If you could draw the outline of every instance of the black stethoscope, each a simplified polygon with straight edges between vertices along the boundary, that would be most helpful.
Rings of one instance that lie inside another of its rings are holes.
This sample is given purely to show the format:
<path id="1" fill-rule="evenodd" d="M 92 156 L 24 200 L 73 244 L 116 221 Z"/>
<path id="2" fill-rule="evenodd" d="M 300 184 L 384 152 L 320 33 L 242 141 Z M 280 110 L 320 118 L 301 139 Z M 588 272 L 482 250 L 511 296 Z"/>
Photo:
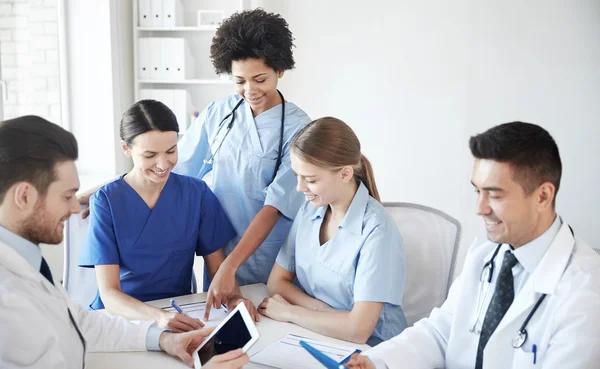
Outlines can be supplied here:
<path id="1" fill-rule="evenodd" d="M 235 112 L 244 101 L 243 97 L 235 106 L 230 113 L 225 116 L 220 123 L 217 131 L 212 141 L 205 157 L 203 161 L 203 165 L 200 171 L 201 173 L 203 171 L 206 164 L 212 165 L 214 161 L 214 158 L 219 151 L 223 143 L 230 131 L 234 123 L 235 117 Z M 281 92 L 278 89 L 277 91 L 280 96 L 282 101 L 281 105 L 282 109 L 278 155 L 271 182 L 272 183 L 275 178 L 282 161 L 283 151 L 282 153 L 284 133 L 285 113 L 285 100 Z M 213 153 L 211 148 L 213 147 L 227 119 L 230 119 L 228 124 L 226 126 L 226 130 L 219 144 Z"/>
<path id="2" fill-rule="evenodd" d="M 481 319 L 481 314 L 483 310 L 485 302 L 489 296 L 491 288 L 491 283 L 495 267 L 495 259 L 502 245 L 503 244 L 498 244 L 491 258 L 484 265 L 480 277 L 480 285 L 478 295 L 477 309 L 476 314 L 477 318 L 469 332 L 476 334 L 480 334 L 482 332 L 476 328 Z M 528 333 L 526 329 L 527 325 L 548 294 L 542 294 L 524 321 L 512 342 L 512 346 L 516 349 L 522 347 L 528 338 Z M 574 237 L 574 232 L 569 224 L 569 229 Z M 483 285 L 487 283 L 487 287 Z"/>
<path id="3" fill-rule="evenodd" d="M 83 351 L 82 368 L 85 368 L 85 364 L 86 346 L 87 346 L 84 337 L 81 332 L 69 308 L 67 308 L 69 318 L 78 335 L 83 347 Z"/>

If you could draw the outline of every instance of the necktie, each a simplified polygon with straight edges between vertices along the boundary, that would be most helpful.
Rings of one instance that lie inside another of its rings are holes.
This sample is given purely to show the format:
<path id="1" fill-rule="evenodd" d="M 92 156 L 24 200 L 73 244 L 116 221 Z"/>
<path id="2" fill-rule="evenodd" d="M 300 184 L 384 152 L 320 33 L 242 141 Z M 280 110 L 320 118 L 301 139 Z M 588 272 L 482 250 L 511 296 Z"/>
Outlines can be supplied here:
<path id="1" fill-rule="evenodd" d="M 512 303 L 514 299 L 514 281 L 512 272 L 512 268 L 519 262 L 511 251 L 507 250 L 504 255 L 503 262 L 496 282 L 495 291 L 485 316 L 481 332 L 477 352 L 475 369 L 481 369 L 483 360 L 483 351 L 492 334 L 497 327 Z"/>
<path id="2" fill-rule="evenodd" d="M 54 284 L 51 272 L 49 267 L 45 259 L 42 256 L 42 259 L 40 269 L 40 273 L 52 284 Z"/>

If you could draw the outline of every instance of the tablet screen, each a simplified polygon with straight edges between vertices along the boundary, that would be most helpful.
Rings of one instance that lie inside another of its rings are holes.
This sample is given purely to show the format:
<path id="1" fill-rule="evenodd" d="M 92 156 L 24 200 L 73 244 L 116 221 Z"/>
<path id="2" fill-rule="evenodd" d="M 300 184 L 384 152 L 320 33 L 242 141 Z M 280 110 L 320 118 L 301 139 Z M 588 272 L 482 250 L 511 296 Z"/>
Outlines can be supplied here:
<path id="1" fill-rule="evenodd" d="M 240 311 L 236 311 L 231 317 L 213 336 L 198 352 L 200 363 L 203 365 L 209 361 L 213 356 L 223 354 L 229 351 L 243 348 L 252 338 Z"/>

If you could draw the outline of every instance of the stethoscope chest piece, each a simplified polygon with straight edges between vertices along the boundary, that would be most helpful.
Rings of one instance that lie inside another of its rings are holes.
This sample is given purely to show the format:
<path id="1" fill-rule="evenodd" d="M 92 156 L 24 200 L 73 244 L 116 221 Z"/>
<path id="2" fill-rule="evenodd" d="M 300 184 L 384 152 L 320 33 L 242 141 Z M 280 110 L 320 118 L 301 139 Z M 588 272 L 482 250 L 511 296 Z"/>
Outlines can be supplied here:
<path id="1" fill-rule="evenodd" d="M 516 348 L 520 348 L 523 346 L 527 339 L 528 335 L 526 330 L 520 330 L 515 338 L 513 338 L 512 343 L 513 348 L 518 349 Z"/>

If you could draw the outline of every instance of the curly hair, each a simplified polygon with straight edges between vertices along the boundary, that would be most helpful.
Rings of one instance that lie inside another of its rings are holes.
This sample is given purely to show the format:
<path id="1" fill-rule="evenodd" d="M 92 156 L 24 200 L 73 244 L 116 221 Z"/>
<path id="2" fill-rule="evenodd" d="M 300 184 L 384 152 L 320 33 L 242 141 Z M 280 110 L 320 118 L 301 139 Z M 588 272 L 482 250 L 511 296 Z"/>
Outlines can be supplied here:
<path id="1" fill-rule="evenodd" d="M 264 60 L 265 64 L 278 72 L 293 69 L 295 64 L 291 47 L 294 47 L 292 34 L 285 19 L 278 14 L 268 13 L 261 8 L 235 13 L 224 21 L 217 30 L 210 49 L 210 57 L 215 70 L 219 74 L 231 74 L 233 61 L 256 58 Z"/>

